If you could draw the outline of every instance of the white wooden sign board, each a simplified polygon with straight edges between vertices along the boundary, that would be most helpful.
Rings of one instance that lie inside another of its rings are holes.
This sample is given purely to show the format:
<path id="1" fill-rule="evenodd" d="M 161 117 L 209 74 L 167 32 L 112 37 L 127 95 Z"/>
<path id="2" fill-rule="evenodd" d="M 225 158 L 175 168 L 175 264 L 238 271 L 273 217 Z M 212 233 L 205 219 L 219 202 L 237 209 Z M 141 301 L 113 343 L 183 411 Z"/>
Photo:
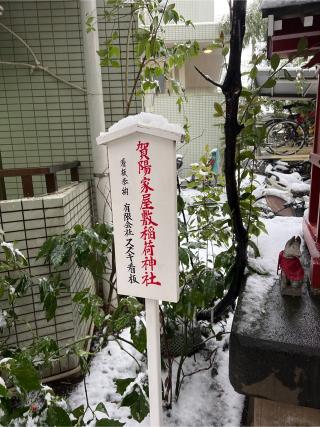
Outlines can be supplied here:
<path id="1" fill-rule="evenodd" d="M 128 295 L 150 299 L 177 302 L 179 298 L 178 271 L 177 226 L 176 161 L 176 145 L 174 139 L 169 139 L 170 133 L 153 130 L 152 134 L 142 127 L 136 126 L 132 132 L 121 137 L 118 132 L 113 132 L 108 135 L 107 145 L 108 149 L 115 246 L 117 277 L 117 289 L 119 294 Z M 99 142 L 105 141 L 107 137 L 100 137 Z M 129 132 L 125 128 L 122 133 Z"/>
<path id="2" fill-rule="evenodd" d="M 176 169 L 176 140 L 181 138 L 181 133 L 168 130 L 172 125 L 168 124 L 168 129 L 152 128 L 137 123 L 102 135 L 97 140 L 98 144 L 107 144 L 108 150 L 114 232 L 118 293 L 145 298 L 147 339 L 149 389 L 150 421 L 151 427 L 160 427 L 162 423 L 161 370 L 159 308 L 159 300 L 177 302 L 179 298 L 178 263 L 177 208 Z M 153 115 L 146 115 L 152 120 Z"/>

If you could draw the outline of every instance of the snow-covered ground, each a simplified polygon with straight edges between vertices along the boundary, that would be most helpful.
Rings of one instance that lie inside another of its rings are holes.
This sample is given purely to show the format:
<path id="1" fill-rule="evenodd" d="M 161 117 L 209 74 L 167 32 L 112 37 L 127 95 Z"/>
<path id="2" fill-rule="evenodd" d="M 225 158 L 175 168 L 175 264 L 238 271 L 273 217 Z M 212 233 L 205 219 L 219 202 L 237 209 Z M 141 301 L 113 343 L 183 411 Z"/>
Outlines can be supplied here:
<path id="1" fill-rule="evenodd" d="M 188 358 L 184 366 L 185 373 L 190 373 L 200 369 L 200 372 L 186 378 L 182 386 L 180 398 L 170 411 L 165 410 L 163 420 L 165 426 L 190 427 L 198 426 L 231 427 L 240 425 L 243 408 L 244 397 L 236 393 L 229 382 L 228 371 L 228 346 L 229 334 L 226 334 L 221 342 L 212 341 L 207 343 L 208 350 L 218 347 L 213 366 L 208 370 L 203 370 L 209 365 L 205 358 L 206 353 L 202 350 L 195 356 Z M 252 313 L 257 310 L 264 311 L 264 298 L 273 286 L 277 268 L 278 254 L 284 247 L 286 241 L 294 235 L 302 235 L 302 218 L 292 217 L 275 217 L 271 219 L 263 219 L 268 233 L 258 237 L 255 242 L 259 248 L 261 257 L 257 258 L 250 254 L 249 263 L 255 270 L 267 273 L 264 275 L 253 274 L 249 276 L 246 286 L 246 293 L 243 301 L 246 324 L 252 326 Z M 145 418 L 141 424 L 132 419 L 128 408 L 120 406 L 120 396 L 116 391 L 113 379 L 120 378 L 135 377 L 137 373 L 137 365 L 134 359 L 121 349 L 116 342 L 110 342 L 92 361 L 89 375 L 86 379 L 87 389 L 90 405 L 94 408 L 99 402 L 103 401 L 108 409 L 109 417 L 125 423 L 127 427 L 142 426 L 149 426 L 149 417 Z M 80 383 L 70 396 L 69 403 L 74 408 L 85 402 L 85 394 L 83 383 Z M 128 345 L 124 344 L 124 348 L 129 352 L 140 362 L 144 363 L 141 355 Z M 230 332 L 233 319 L 230 315 L 224 330 Z M 189 200 L 198 193 L 192 189 L 187 196 Z M 174 365 L 174 377 L 178 365 Z M 125 337 L 129 339 L 128 330 Z"/>
<path id="2" fill-rule="evenodd" d="M 163 417 L 163 425 L 180 427 L 187 426 L 238 426 L 241 418 L 244 398 L 233 390 L 228 378 L 228 333 L 222 341 L 212 343 L 208 345 L 208 350 L 218 346 L 214 364 L 210 370 L 204 370 L 186 378 L 183 383 L 180 397 L 178 403 L 174 403 L 172 410 L 168 411 L 164 410 Z M 117 393 L 112 379 L 132 377 L 137 375 L 136 362 L 114 342 L 110 342 L 92 361 L 90 373 L 86 380 L 89 400 L 93 409 L 101 400 L 105 403 L 110 417 L 125 423 L 126 427 L 150 426 L 149 415 L 141 423 L 129 418 L 130 414 L 129 408 L 120 407 L 120 395 Z M 186 374 L 209 367 L 205 357 L 206 353 L 199 352 L 196 356 L 189 357 L 183 366 Z M 80 383 L 69 398 L 69 402 L 74 408 L 84 403 L 85 395 L 83 383 Z M 141 356 L 128 345 L 123 346 L 140 361 Z M 230 317 L 226 326 L 226 331 L 231 329 L 232 317 Z M 176 373 L 177 365 L 174 365 L 174 377 Z"/>

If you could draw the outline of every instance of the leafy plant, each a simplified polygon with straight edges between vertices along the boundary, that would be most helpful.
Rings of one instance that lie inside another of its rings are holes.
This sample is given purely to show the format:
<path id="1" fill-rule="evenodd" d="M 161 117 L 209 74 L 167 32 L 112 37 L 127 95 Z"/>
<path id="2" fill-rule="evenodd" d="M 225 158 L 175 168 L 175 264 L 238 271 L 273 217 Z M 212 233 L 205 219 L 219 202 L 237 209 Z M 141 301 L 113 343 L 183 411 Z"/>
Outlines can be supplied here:
<path id="1" fill-rule="evenodd" d="M 114 22 L 122 14 L 125 8 L 129 9 L 130 20 L 125 49 L 120 45 L 118 32 L 113 30 L 105 42 L 104 47 L 98 51 L 102 66 L 120 67 L 121 58 L 125 58 L 121 64 L 125 70 L 125 116 L 129 115 L 132 102 L 135 96 L 144 97 L 146 93 L 153 91 L 157 94 L 160 90 L 159 79 L 164 79 L 169 87 L 168 92 L 177 95 L 177 106 L 180 112 L 186 99 L 184 88 L 174 76 L 174 70 L 180 68 L 188 58 L 198 55 L 200 49 L 198 41 L 190 41 L 168 44 L 165 38 L 165 26 L 169 24 L 189 27 L 193 25 L 191 21 L 184 18 L 176 8 L 175 4 L 167 1 L 157 0 L 137 0 L 131 1 L 129 6 L 127 0 L 107 0 L 105 18 L 107 22 Z M 133 84 L 129 84 L 129 57 L 130 43 L 133 38 L 135 47 L 136 69 L 133 73 Z M 185 115 L 185 122 L 186 140 L 189 140 L 188 125 L 187 117 Z M 92 30 L 92 21 L 88 20 L 87 25 L 88 31 Z"/>

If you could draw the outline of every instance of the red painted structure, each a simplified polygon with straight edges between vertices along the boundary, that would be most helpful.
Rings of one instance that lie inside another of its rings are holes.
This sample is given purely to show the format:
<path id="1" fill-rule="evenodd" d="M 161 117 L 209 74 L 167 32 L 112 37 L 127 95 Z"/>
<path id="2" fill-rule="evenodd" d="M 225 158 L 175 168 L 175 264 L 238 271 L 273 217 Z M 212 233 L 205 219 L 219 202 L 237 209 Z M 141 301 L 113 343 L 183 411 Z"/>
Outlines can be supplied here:
<path id="1" fill-rule="evenodd" d="M 320 54 L 318 53 L 320 49 L 320 2 L 302 0 L 300 6 L 287 0 L 286 6 L 268 8 L 268 1 L 266 0 L 262 4 L 262 10 L 263 16 L 268 17 L 268 57 L 270 58 L 274 52 L 283 57 L 288 57 L 297 52 L 298 44 L 300 39 L 306 38 L 308 42 L 308 47 L 310 54 L 315 53 L 314 57 L 307 66 L 320 65 Z M 310 158 L 312 164 L 310 202 L 308 214 L 304 218 L 303 226 L 304 238 L 310 253 L 311 260 L 310 267 L 310 280 L 312 293 L 320 294 L 320 95 L 319 72 L 318 74 L 318 88 L 315 129 L 315 136 L 313 148 Z"/>
<path id="2" fill-rule="evenodd" d="M 320 84 L 318 84 L 317 107 L 316 114 L 315 137 L 312 154 L 310 156 L 310 160 L 312 164 L 310 200 L 308 216 L 304 218 L 303 228 L 305 241 L 309 250 L 311 258 L 310 269 L 310 275 L 311 289 L 316 293 L 320 293 L 320 206 L 319 202 L 320 194 Z"/>

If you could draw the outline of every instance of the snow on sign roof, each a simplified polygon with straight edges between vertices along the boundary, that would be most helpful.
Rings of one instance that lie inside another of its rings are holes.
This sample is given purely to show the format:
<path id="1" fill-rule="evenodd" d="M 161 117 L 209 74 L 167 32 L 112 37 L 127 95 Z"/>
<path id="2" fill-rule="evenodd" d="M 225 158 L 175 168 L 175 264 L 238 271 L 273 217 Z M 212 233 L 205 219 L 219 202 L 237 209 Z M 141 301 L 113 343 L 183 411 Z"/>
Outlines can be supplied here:
<path id="1" fill-rule="evenodd" d="M 263 0 L 261 6 L 262 13 L 265 18 L 269 14 L 277 14 L 275 15 L 290 13 L 294 12 L 305 16 L 308 14 L 320 14 L 320 0 Z"/>
<path id="2" fill-rule="evenodd" d="M 136 132 L 141 132 L 153 135 L 163 136 L 168 139 L 181 140 L 185 133 L 183 127 L 179 124 L 172 124 L 164 117 L 160 115 L 151 113 L 141 112 L 141 113 L 123 118 L 109 128 L 108 132 L 102 132 L 97 139 L 97 144 L 105 144 L 114 140 L 121 139 L 124 135 Z"/>

